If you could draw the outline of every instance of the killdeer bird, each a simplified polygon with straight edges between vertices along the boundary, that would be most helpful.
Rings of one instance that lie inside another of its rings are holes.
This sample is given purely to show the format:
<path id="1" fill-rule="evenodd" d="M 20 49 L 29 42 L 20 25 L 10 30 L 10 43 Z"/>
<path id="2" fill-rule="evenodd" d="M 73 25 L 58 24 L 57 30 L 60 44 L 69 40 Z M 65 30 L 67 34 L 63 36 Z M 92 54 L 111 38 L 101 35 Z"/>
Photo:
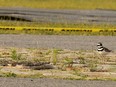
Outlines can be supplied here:
<path id="1" fill-rule="evenodd" d="M 97 45 L 97 49 L 98 53 L 102 54 L 105 53 L 111 52 L 112 51 L 107 48 L 103 46 L 101 42 L 100 41 Z"/>

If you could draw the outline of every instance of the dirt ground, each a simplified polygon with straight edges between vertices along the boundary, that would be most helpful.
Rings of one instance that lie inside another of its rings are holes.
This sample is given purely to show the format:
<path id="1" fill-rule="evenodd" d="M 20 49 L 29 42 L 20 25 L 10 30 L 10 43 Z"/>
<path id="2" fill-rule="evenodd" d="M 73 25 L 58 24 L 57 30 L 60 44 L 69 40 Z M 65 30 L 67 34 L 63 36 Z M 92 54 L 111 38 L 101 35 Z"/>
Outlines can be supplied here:
<path id="1" fill-rule="evenodd" d="M 116 74 L 116 52 L 106 53 L 100 54 L 96 51 L 86 50 L 78 50 L 60 49 L 55 49 L 57 48 L 52 49 L 48 49 L 32 48 L 13 48 L 9 47 L 11 48 L 0 48 L 0 66 L 1 64 L 0 71 L 0 75 L 4 77 L 13 77 L 11 76 L 22 77 L 38 78 L 43 77 L 51 78 L 70 79 L 77 79 L 92 80 L 96 79 L 107 80 L 115 80 Z"/>

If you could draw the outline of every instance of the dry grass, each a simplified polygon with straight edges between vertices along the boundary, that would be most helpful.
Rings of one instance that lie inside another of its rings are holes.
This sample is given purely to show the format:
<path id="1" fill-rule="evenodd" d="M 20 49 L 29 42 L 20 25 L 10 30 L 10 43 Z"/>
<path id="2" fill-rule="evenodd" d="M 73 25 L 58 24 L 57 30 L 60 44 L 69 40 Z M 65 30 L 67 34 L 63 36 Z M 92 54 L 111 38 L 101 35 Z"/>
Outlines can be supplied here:
<path id="1" fill-rule="evenodd" d="M 115 80 L 116 72 L 116 65 L 115 63 L 116 59 L 112 59 L 112 57 L 111 56 L 109 60 L 109 57 L 100 55 L 98 54 L 94 51 L 84 51 L 75 50 L 53 49 L 34 49 L 16 48 L 17 53 L 20 52 L 21 52 L 21 55 L 25 55 L 26 59 L 27 60 L 22 60 L 25 61 L 32 62 L 33 60 L 34 64 L 36 62 L 50 62 L 51 66 L 54 62 L 56 64 L 52 66 L 56 67 L 53 69 L 36 70 L 25 68 L 18 68 L 14 66 L 2 66 L 0 69 L 1 76 L 10 77 L 20 77 L 27 78 L 25 77 L 32 78 L 40 78 L 44 77 L 51 78 L 70 79 L 93 80 Z M 1 59 L 0 60 L 2 63 L 5 61 L 1 61 L 1 60 L 5 59 L 7 62 L 7 54 L 2 54 L 6 52 L 12 53 L 12 50 L 7 49 L 3 51 L 0 51 L 1 57 Z M 56 58 L 54 61 L 54 57 L 56 57 L 57 57 L 57 61 Z M 25 54 L 23 53 L 25 49 Z M 3 58 L 3 56 L 6 56 L 6 57 Z M 16 60 L 19 61 L 23 61 L 21 60 Z M 10 58 L 10 53 L 9 55 Z"/>

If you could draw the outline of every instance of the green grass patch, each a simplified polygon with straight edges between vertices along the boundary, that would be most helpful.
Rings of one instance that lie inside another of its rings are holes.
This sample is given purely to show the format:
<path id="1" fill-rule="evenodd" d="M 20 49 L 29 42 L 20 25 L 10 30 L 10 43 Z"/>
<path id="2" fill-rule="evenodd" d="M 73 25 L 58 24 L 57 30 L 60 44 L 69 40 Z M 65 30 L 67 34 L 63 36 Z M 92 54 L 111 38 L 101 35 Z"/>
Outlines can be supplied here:
<path id="1" fill-rule="evenodd" d="M 3 7 L 19 7 L 34 8 L 38 8 L 53 9 L 98 9 L 96 8 L 103 9 L 116 9 L 116 0 L 30 0 L 32 1 L 28 0 L 1 0 L 0 6 Z"/>

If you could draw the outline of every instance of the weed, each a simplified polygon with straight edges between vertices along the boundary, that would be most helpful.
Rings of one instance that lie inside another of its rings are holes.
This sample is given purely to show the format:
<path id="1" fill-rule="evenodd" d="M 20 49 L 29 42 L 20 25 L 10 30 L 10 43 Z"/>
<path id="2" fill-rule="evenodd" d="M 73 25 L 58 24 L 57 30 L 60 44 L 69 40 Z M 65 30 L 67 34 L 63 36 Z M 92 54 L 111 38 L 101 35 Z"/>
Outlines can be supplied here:
<path id="1" fill-rule="evenodd" d="M 14 73 L 10 72 L 6 73 L 3 74 L 5 74 L 4 77 L 14 77 L 18 76 Z"/>
<path id="2" fill-rule="evenodd" d="M 80 76 L 81 78 L 79 79 L 84 80 L 89 76 L 87 75 L 86 75 L 81 72 L 77 70 L 74 70 L 74 75 Z"/>
<path id="3" fill-rule="evenodd" d="M 12 50 L 11 54 L 11 58 L 14 60 L 21 60 L 21 54 L 18 54 L 16 50 Z"/>
<path id="4" fill-rule="evenodd" d="M 57 58 L 58 50 L 57 49 L 53 49 L 53 54 L 52 61 L 55 66 L 57 63 Z"/>
<path id="5" fill-rule="evenodd" d="M 79 61 L 80 59 L 79 63 L 81 64 L 85 64 L 86 62 L 84 58 L 85 57 L 79 57 Z"/>
<path id="6" fill-rule="evenodd" d="M 73 63 L 73 59 L 71 58 L 66 57 L 65 59 L 64 57 L 63 64 L 61 66 L 61 70 L 72 70 L 73 68 L 72 67 Z"/>
<path id="7" fill-rule="evenodd" d="M 92 60 L 88 62 L 88 67 L 89 67 L 91 72 L 95 72 L 97 69 L 97 61 L 92 61 Z"/>
<path id="8" fill-rule="evenodd" d="M 48 50 L 48 52 L 46 52 L 46 55 L 49 55 L 51 52 L 51 50 Z"/>
<path id="9" fill-rule="evenodd" d="M 68 65 L 68 67 L 71 67 L 73 63 L 73 59 L 71 58 L 65 58 L 64 60 L 64 64 Z"/>

